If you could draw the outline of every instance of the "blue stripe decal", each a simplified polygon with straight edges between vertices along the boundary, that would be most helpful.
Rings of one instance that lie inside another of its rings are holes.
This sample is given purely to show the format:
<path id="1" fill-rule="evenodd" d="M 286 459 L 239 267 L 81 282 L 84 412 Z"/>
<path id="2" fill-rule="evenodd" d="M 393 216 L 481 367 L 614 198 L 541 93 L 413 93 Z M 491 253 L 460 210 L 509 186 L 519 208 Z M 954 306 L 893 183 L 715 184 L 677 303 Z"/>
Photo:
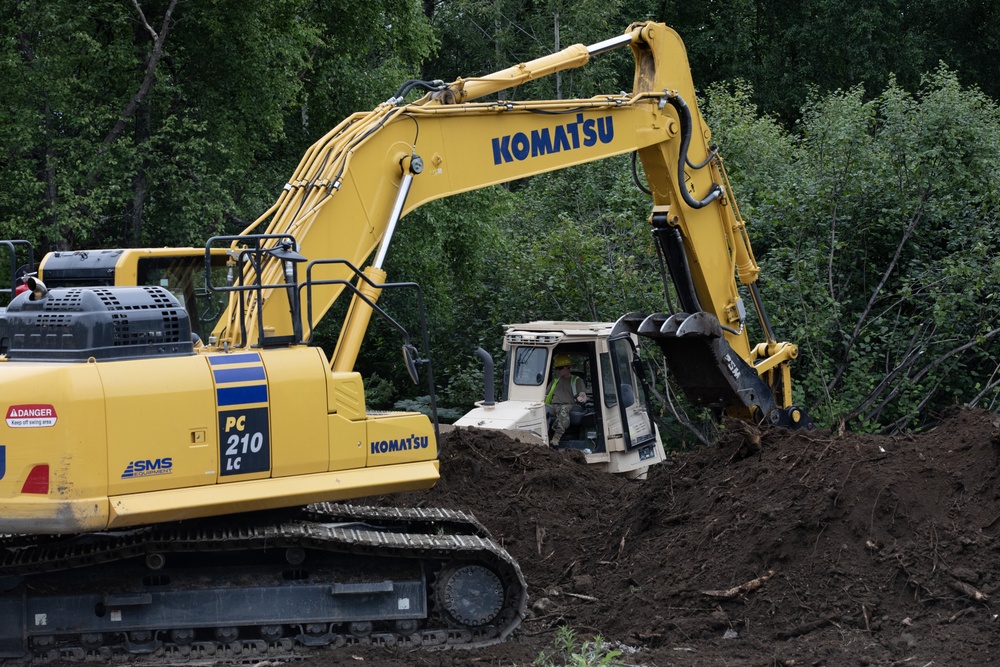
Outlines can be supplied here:
<path id="1" fill-rule="evenodd" d="M 5 446 L 0 445 L 0 480 L 5 476 L 6 466 Z"/>
<path id="2" fill-rule="evenodd" d="M 266 403 L 268 399 L 267 385 L 254 385 L 250 386 L 225 388 L 217 388 L 217 406 L 227 406 L 260 403 Z"/>
<path id="3" fill-rule="evenodd" d="M 262 381 L 266 379 L 263 367 L 261 366 L 248 367 L 232 369 L 224 369 L 212 370 L 217 384 L 256 381 Z"/>
<path id="4" fill-rule="evenodd" d="M 235 354 L 215 356 L 211 356 L 207 357 L 210 364 L 214 366 L 221 365 L 225 365 L 249 363 L 261 363 L 261 359 L 259 353 L 242 353 L 240 354 Z"/>

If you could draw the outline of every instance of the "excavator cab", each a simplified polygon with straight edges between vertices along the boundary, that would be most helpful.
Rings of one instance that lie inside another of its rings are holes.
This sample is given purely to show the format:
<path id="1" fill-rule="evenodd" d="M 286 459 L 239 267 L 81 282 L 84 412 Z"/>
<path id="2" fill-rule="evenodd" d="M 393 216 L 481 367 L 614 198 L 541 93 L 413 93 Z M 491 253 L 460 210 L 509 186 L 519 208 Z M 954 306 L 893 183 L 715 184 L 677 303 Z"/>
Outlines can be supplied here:
<path id="1" fill-rule="evenodd" d="M 39 265 L 37 275 L 47 289 L 81 287 L 114 287 L 119 286 L 162 287 L 172 294 L 188 313 L 192 331 L 198 341 L 207 341 L 213 328 L 228 304 L 228 296 L 208 289 L 207 277 L 214 284 L 226 284 L 228 257 L 223 249 L 214 249 L 207 256 L 210 275 L 206 276 L 206 252 L 204 248 L 185 247 L 175 248 L 109 249 L 54 252 L 47 254 Z"/>

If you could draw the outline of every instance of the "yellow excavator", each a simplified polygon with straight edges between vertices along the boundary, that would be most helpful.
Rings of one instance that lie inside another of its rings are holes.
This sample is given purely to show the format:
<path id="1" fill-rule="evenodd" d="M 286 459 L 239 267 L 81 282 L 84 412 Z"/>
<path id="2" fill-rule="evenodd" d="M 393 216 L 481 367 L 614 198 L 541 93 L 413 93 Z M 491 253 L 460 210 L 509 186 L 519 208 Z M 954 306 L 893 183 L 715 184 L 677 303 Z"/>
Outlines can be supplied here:
<path id="1" fill-rule="evenodd" d="M 185 660 L 289 656 L 302 647 L 360 642 L 414 646 L 477 645 L 501 641 L 519 624 L 525 610 L 526 586 L 517 563 L 473 518 L 461 512 L 355 506 L 342 501 L 431 487 L 438 478 L 438 441 L 432 420 L 418 413 L 367 412 L 362 378 L 353 368 L 371 316 L 383 318 L 400 334 L 403 361 L 411 377 L 433 382 L 424 327 L 413 335 L 377 303 L 384 289 L 411 290 L 418 308 L 422 297 L 414 284 L 388 282 L 385 267 L 396 224 L 413 208 L 437 198 L 621 154 L 638 153 L 652 195 L 652 234 L 675 283 L 683 312 L 622 318 L 622 327 L 658 342 L 692 400 L 754 420 L 795 425 L 808 419 L 792 405 L 789 366 L 796 346 L 774 340 L 754 288 L 758 269 L 696 101 L 686 54 L 678 34 L 663 24 L 639 22 L 614 39 L 578 46 L 489 75 L 446 83 L 409 81 L 377 109 L 348 117 L 307 151 L 275 204 L 240 235 L 211 238 L 203 248 L 102 250 L 53 253 L 12 272 L 9 304 L 0 315 L 0 382 L 5 404 L 0 449 L 0 657 L 27 660 L 114 658 L 125 652 Z M 617 47 L 630 47 L 635 59 L 634 92 L 568 100 L 519 101 L 487 99 L 499 91 L 572 67 Z M 309 344 L 317 324 L 342 295 L 351 300 L 332 356 Z M 767 340 L 751 347 L 736 276 L 752 295 Z M 5 240 L 14 267 L 31 247 Z M 426 93 L 412 104 L 404 100 L 416 88 Z"/>

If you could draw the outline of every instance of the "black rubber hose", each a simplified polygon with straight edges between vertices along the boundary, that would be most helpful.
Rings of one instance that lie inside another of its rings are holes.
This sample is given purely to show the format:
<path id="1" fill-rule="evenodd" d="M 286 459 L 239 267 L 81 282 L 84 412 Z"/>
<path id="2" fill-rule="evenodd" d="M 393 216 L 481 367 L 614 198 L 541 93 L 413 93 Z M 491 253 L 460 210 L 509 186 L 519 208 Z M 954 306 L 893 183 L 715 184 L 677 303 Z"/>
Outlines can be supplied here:
<path id="1" fill-rule="evenodd" d="M 638 176 L 637 165 L 637 158 L 638 152 L 634 150 L 631 155 L 631 170 L 634 183 L 640 191 L 647 195 L 652 195 L 652 191 L 641 183 Z"/>
<path id="2" fill-rule="evenodd" d="M 401 84 L 395 94 L 394 98 L 401 100 L 411 91 L 416 88 L 420 88 L 427 91 L 433 91 L 440 90 L 444 85 L 442 81 L 428 81 L 416 79 L 409 79 Z"/>
<path id="3" fill-rule="evenodd" d="M 686 162 L 688 166 L 695 170 L 699 170 L 703 168 L 709 164 L 713 158 L 715 158 L 719 151 L 718 146 L 712 146 L 709 154 L 706 158 L 702 163 L 696 165 L 692 163 L 686 157 Z"/>
<path id="4" fill-rule="evenodd" d="M 687 205 L 695 209 L 703 208 L 724 193 L 720 185 L 714 184 L 707 196 L 700 200 L 694 199 L 688 191 L 684 181 L 684 168 L 688 163 L 687 154 L 692 134 L 692 121 L 690 111 L 684 100 L 678 95 L 674 95 L 667 98 L 667 102 L 674 106 L 678 113 L 681 127 L 681 144 L 678 162 L 678 187 Z"/>

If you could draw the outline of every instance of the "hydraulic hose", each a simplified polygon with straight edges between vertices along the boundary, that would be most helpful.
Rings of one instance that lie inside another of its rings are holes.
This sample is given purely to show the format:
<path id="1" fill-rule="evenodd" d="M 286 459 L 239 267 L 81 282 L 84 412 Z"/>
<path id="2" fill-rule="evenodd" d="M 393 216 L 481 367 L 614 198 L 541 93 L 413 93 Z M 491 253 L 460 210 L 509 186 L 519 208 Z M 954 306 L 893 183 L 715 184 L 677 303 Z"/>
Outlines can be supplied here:
<path id="1" fill-rule="evenodd" d="M 408 93 L 417 88 L 427 91 L 436 91 L 446 87 L 445 83 L 441 80 L 430 81 L 415 79 L 408 79 L 400 85 L 395 94 L 389 101 L 390 103 L 397 104 L 403 101 Z"/>
<path id="2" fill-rule="evenodd" d="M 685 165 L 690 164 L 687 155 L 692 135 L 692 120 L 690 111 L 685 101 L 677 93 L 667 97 L 667 102 L 677 110 L 680 122 L 681 144 L 678 161 L 678 186 L 684 200 L 690 208 L 699 209 L 707 205 L 722 195 L 723 191 L 720 185 L 714 184 L 709 193 L 701 200 L 694 199 L 688 191 L 684 182 L 684 171 Z"/>

